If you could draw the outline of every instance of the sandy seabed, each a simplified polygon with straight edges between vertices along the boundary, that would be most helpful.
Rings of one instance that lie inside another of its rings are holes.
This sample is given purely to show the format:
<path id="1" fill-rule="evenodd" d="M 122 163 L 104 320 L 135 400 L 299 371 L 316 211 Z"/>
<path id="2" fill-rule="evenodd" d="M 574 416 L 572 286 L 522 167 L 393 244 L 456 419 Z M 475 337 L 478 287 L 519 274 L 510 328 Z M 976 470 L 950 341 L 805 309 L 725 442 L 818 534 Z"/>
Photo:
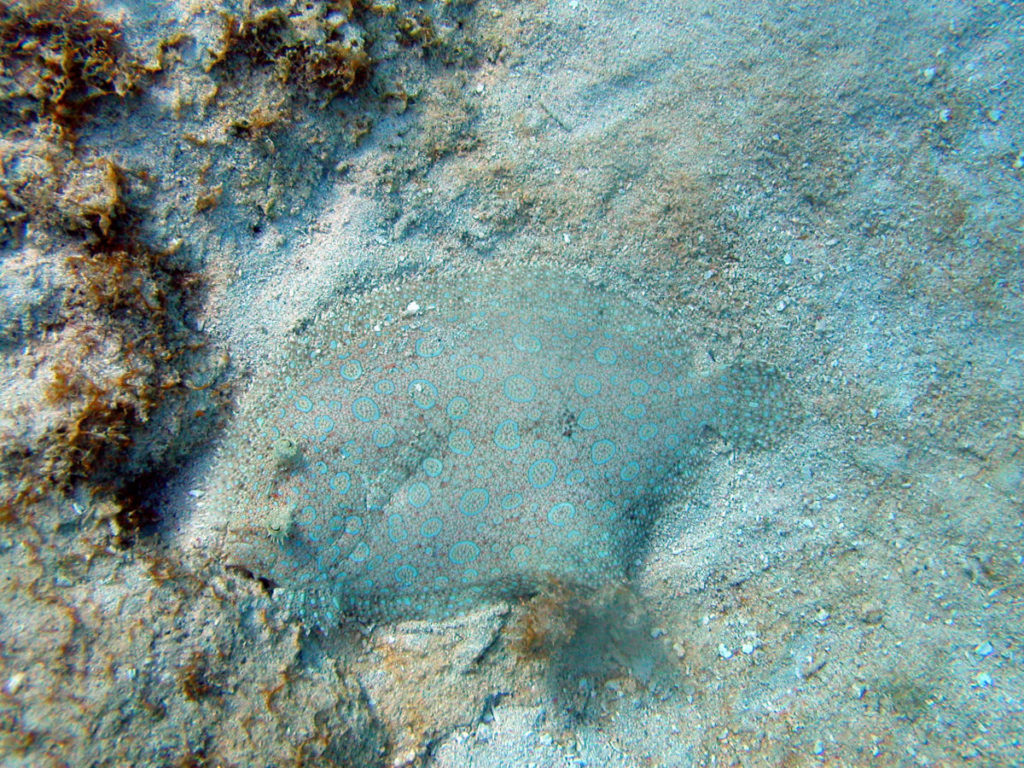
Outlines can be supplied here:
<path id="1" fill-rule="evenodd" d="M 7 766 L 392 766 L 1018 765 L 1024 748 L 1022 639 L 1024 468 L 1022 242 L 1024 227 L 1024 10 L 1010 2 L 537 2 L 257 3 L 129 1 L 97 4 L 97 18 L 44 2 L 4 6 L 7 39 L 1 104 L 0 395 L 6 521 L 0 531 L 0 764 Z M 551 592 L 438 622 L 411 621 L 309 633 L 248 574 L 225 568 L 201 512 L 211 453 L 260 362 L 336 300 L 420 271 L 468 268 L 490 258 L 578 262 L 679 320 L 708 369 L 740 357 L 767 360 L 785 371 L 804 413 L 768 450 L 740 451 L 711 440 L 706 472 L 670 499 L 632 576 L 590 596 Z M 73 46 L 104 67 L 77 74 L 45 52 L 66 22 Z M 45 85 L 64 76 L 71 91 Z"/>

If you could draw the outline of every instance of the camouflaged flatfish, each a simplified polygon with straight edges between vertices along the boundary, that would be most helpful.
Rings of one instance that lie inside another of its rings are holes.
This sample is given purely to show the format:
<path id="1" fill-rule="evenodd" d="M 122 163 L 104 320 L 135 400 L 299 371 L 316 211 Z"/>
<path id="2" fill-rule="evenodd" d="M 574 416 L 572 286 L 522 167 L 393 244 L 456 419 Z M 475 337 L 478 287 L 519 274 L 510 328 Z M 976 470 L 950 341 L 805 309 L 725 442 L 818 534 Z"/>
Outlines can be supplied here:
<path id="1" fill-rule="evenodd" d="M 205 507 L 229 520 L 224 536 L 227 562 L 264 579 L 310 623 L 329 627 L 346 615 L 365 620 L 411 616 L 437 616 L 530 591 L 551 580 L 588 589 L 621 577 L 641 546 L 661 500 L 699 468 L 707 428 L 743 445 L 759 442 L 787 418 L 778 375 L 764 364 L 735 365 L 711 379 L 697 379 L 683 333 L 664 313 L 595 282 L 572 268 L 494 264 L 468 273 L 421 277 L 345 299 L 316 319 L 265 366 L 248 391 L 212 468 Z"/>

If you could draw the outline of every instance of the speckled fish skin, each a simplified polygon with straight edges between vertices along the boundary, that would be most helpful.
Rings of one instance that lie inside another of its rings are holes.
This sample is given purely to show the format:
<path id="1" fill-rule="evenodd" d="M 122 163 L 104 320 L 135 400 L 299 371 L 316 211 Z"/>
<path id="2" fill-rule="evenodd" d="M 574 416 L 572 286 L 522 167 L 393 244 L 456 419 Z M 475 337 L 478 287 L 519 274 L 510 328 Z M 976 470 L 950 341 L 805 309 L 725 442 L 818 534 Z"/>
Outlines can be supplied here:
<path id="1" fill-rule="evenodd" d="M 665 491 L 700 466 L 701 431 L 709 425 L 727 437 L 750 444 L 777 425 L 781 388 L 776 374 L 764 366 L 737 366 L 710 381 L 696 380 L 682 334 L 662 313 L 596 284 L 573 269 L 496 265 L 467 274 L 422 278 L 347 299 L 319 318 L 256 378 L 214 464 L 205 506 L 230 520 L 225 533 L 226 560 L 270 581 L 310 624 L 329 627 L 347 615 L 364 621 L 412 616 L 435 617 L 528 591 L 551 580 L 588 589 L 621 577 L 638 550 Z"/>

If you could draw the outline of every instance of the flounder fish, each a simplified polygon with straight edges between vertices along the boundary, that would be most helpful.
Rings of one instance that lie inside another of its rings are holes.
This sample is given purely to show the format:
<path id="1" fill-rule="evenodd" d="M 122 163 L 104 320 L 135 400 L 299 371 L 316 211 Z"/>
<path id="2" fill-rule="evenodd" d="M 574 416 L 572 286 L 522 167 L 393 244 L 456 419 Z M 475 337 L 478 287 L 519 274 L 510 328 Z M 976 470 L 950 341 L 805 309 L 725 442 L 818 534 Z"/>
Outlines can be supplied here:
<path id="1" fill-rule="evenodd" d="M 569 267 L 493 264 L 465 273 L 422 276 L 340 300 L 277 353 L 254 379 L 212 465 L 204 507 L 227 520 L 223 539 L 226 561 L 263 579 L 311 625 L 328 628 L 347 616 L 363 621 L 447 615 L 486 602 L 529 593 L 550 580 L 588 590 L 622 577 L 642 548 L 663 498 L 693 478 L 704 461 L 708 429 L 740 445 L 757 445 L 783 426 L 788 414 L 781 375 L 767 364 L 739 363 L 713 376 L 698 377 L 684 333 L 668 314 Z"/>

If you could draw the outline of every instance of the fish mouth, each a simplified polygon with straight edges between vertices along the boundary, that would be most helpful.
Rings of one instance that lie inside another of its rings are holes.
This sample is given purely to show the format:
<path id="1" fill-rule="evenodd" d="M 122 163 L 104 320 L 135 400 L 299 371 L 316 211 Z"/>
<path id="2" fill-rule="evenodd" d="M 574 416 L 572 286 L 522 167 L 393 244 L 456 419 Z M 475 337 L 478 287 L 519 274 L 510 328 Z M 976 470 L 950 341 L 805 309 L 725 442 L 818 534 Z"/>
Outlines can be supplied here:
<path id="1" fill-rule="evenodd" d="M 224 570 L 229 573 L 235 574 L 245 579 L 256 583 L 267 595 L 272 597 L 279 585 L 271 579 L 259 575 L 255 573 L 245 565 L 229 563 L 224 565 Z"/>
<path id="2" fill-rule="evenodd" d="M 255 526 L 230 527 L 226 533 L 224 551 L 224 570 L 256 582 L 269 594 L 279 587 L 277 581 L 270 576 L 271 565 L 270 558 L 263 552 L 273 545 L 271 541 L 262 541 L 267 538 L 266 532 Z"/>

